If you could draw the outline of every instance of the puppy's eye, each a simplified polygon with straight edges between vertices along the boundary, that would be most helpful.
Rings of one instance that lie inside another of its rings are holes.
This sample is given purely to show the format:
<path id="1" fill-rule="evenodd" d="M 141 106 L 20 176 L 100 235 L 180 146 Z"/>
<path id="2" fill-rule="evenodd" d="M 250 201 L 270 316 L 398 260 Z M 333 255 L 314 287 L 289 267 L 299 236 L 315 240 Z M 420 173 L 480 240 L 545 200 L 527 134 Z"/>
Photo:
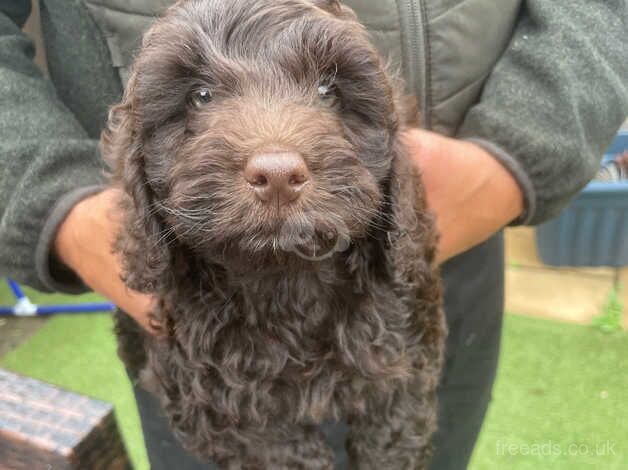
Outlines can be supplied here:
<path id="1" fill-rule="evenodd" d="M 192 104 L 196 107 L 201 107 L 209 103 L 212 99 L 212 95 L 209 89 L 205 88 L 201 88 L 194 91 L 191 96 L 191 100 Z"/>
<path id="2" fill-rule="evenodd" d="M 318 94 L 321 100 L 329 106 L 332 107 L 339 105 L 340 99 L 340 95 L 338 90 L 335 84 L 331 83 L 323 83 L 318 86 Z"/>

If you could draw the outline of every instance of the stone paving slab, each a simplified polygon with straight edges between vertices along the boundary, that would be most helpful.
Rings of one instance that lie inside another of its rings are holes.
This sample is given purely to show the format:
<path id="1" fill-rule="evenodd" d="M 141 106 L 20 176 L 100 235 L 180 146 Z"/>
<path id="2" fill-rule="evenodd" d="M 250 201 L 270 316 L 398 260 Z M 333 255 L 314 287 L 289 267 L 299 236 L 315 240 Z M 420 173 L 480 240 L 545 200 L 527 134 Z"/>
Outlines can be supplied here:
<path id="1" fill-rule="evenodd" d="M 46 321 L 48 317 L 34 317 L 22 318 L 6 316 L 0 316 L 0 358 L 9 351 L 15 348 L 35 333 Z M 4 282 L 1 278 L 0 282 Z"/>
<path id="2" fill-rule="evenodd" d="M 586 268 L 552 267 L 544 265 L 539 258 L 534 237 L 534 229 L 523 227 L 506 230 L 506 310 L 516 313 L 584 324 L 589 324 L 593 317 L 600 314 L 614 283 L 615 270 L 611 268 Z M 624 326 L 628 326 L 628 268 L 620 269 L 620 283 L 624 286 L 621 295 L 624 306 Z"/>

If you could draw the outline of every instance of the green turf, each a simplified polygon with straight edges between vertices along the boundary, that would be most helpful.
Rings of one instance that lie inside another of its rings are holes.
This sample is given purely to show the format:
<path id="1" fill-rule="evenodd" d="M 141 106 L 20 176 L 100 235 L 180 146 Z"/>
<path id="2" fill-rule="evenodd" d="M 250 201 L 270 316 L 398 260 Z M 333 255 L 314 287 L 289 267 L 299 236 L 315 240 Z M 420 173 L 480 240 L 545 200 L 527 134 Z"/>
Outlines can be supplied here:
<path id="1" fill-rule="evenodd" d="M 602 469 L 607 470 L 628 468 L 628 403 L 625 398 L 628 387 L 628 337 L 625 333 L 605 334 L 591 328 L 511 315 L 506 315 L 501 363 L 492 405 L 470 466 L 472 470 Z M 50 321 L 28 342 L 2 359 L 0 365 L 82 393 L 114 403 L 125 442 L 137 469 L 147 468 L 138 421 L 127 379 L 116 357 L 110 318 L 106 315 L 83 315 L 79 316 L 59 316 Z M 0 304 L 6 303 L 6 294 L 0 293 Z"/>
<path id="2" fill-rule="evenodd" d="M 519 470 L 558 469 L 572 470 L 587 469 L 600 469 L 607 470 L 628 468 L 628 404 L 626 400 L 628 388 L 628 336 L 624 333 L 606 334 L 592 328 L 512 315 L 506 315 L 501 361 L 492 403 L 470 467 L 474 470 L 515 469 Z"/>

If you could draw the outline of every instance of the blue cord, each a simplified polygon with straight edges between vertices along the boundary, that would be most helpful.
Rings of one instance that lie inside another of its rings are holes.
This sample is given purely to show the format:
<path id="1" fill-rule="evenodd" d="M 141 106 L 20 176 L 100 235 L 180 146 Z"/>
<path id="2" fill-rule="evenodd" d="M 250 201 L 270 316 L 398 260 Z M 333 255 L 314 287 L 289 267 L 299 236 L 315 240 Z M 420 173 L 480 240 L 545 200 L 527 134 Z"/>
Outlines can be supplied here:
<path id="1" fill-rule="evenodd" d="M 18 306 L 22 300 L 28 304 L 30 311 L 26 314 L 22 314 L 22 316 L 49 315 L 59 313 L 81 313 L 104 312 L 110 312 L 116 309 L 114 304 L 108 302 L 98 303 L 69 304 L 65 305 L 33 305 L 28 300 L 20 285 L 12 279 L 7 279 L 7 282 L 12 292 L 18 301 Z M 0 315 L 11 315 L 20 316 L 16 311 L 16 306 L 12 307 L 6 307 L 0 306 Z M 31 314 L 30 308 L 36 308 Z"/>
<path id="2" fill-rule="evenodd" d="M 18 300 L 23 298 L 26 297 L 26 296 L 22 290 L 18 283 L 11 279 L 7 279 L 10 288 L 14 295 Z"/>
<path id="3" fill-rule="evenodd" d="M 37 315 L 46 315 L 58 313 L 83 313 L 102 312 L 113 311 L 116 307 L 110 303 L 87 303 L 85 304 L 65 305 L 37 306 Z"/>

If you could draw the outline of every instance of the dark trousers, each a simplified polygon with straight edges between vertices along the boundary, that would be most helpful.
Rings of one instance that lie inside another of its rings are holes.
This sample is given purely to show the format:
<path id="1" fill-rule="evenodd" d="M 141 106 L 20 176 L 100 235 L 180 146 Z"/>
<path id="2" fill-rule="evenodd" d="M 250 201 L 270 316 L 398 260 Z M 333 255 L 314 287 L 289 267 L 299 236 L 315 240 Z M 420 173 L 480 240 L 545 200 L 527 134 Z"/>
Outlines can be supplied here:
<path id="1" fill-rule="evenodd" d="M 443 266 L 443 275 L 446 289 L 445 304 L 449 333 L 447 344 L 445 369 L 439 390 L 439 429 L 434 438 L 435 451 L 430 470 L 461 470 L 467 467 L 489 403 L 497 365 L 501 332 L 503 305 L 503 236 L 498 234 L 480 246 L 450 261 Z M 161 415 L 157 400 L 144 391 L 135 387 L 135 394 L 141 419 L 148 456 L 153 470 L 218 470 L 214 465 L 201 464 L 183 450 L 170 432 L 166 421 Z M 322 430 L 336 454 L 337 469 L 346 469 L 347 456 L 344 447 L 347 430 L 346 423 L 329 423 L 322 426 Z"/>

